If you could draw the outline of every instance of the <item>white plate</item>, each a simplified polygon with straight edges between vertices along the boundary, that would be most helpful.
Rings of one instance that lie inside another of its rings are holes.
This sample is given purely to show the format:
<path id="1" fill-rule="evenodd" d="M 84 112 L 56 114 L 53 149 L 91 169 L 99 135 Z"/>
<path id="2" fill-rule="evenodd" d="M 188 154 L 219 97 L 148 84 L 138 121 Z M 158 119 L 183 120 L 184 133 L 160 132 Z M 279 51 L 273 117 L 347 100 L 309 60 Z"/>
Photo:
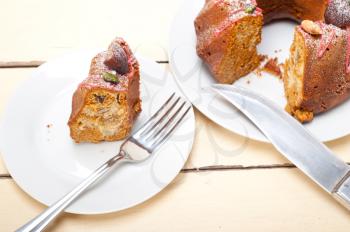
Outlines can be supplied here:
<path id="1" fill-rule="evenodd" d="M 71 109 L 71 100 L 73 92 L 80 81 L 85 78 L 89 69 L 90 61 L 96 51 L 73 53 L 46 63 L 38 68 L 29 79 L 17 91 L 10 101 L 5 113 L 0 132 L 1 150 L 7 168 L 18 185 L 32 197 L 46 205 L 50 205 L 74 187 L 96 168 L 118 152 L 121 142 L 106 142 L 98 144 L 75 144 L 70 137 L 67 122 Z M 194 114 L 192 109 L 183 123 L 160 150 L 145 162 L 119 167 L 75 202 L 67 208 L 67 212 L 83 214 L 95 214 L 112 212 L 128 208 L 143 202 L 156 194 L 172 181 L 182 168 L 191 150 L 194 136 L 195 126 Z M 139 127 L 174 91 L 180 93 L 171 75 L 157 64 L 138 57 L 140 63 L 141 77 L 142 112 L 138 118 L 135 127 Z"/>
<path id="2" fill-rule="evenodd" d="M 191 100 L 195 107 L 212 120 L 227 129 L 243 136 L 260 141 L 268 142 L 264 135 L 243 115 L 228 104 L 217 95 L 207 89 L 214 81 L 209 72 L 201 60 L 197 57 L 195 48 L 196 44 L 196 39 L 193 21 L 204 4 L 204 0 L 193 0 L 191 1 L 186 1 L 175 18 L 171 29 L 170 38 L 169 56 L 172 70 L 180 87 L 185 95 Z M 321 115 L 317 115 L 311 123 L 305 124 L 305 127 L 321 141 L 328 141 L 336 139 L 346 135 L 350 133 L 350 124 L 347 122 L 350 115 L 350 101 L 347 101 L 334 109 Z M 259 54 L 265 54 L 271 57 L 278 57 L 280 62 L 284 62 L 289 55 L 289 49 L 293 39 L 294 29 L 296 24 L 290 21 L 278 21 L 263 27 L 262 43 L 258 46 Z M 258 93 L 272 100 L 280 106 L 284 108 L 286 101 L 284 94 L 283 81 L 262 71 L 263 77 L 258 77 L 253 72 L 233 84 L 242 86 Z"/>

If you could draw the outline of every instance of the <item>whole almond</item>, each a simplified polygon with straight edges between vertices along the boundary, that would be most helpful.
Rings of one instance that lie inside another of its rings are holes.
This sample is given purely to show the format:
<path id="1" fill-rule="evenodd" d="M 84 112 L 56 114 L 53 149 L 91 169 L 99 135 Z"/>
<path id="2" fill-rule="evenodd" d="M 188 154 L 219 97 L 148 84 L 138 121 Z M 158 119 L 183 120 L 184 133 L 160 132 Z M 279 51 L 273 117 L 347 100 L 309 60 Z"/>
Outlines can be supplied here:
<path id="1" fill-rule="evenodd" d="M 322 30 L 320 26 L 312 21 L 308 20 L 303 20 L 301 24 L 301 26 L 303 29 L 304 30 L 308 33 L 312 35 L 320 35 L 322 34 Z"/>

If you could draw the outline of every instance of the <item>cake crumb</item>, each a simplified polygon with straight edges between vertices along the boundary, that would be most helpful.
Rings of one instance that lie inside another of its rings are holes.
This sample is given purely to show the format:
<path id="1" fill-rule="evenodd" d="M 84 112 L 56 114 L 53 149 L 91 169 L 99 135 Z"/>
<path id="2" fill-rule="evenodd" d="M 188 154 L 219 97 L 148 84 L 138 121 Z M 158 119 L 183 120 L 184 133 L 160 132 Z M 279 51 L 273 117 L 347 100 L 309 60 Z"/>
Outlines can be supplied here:
<path id="1" fill-rule="evenodd" d="M 282 52 L 282 49 L 280 49 L 276 50 L 278 49 L 274 50 L 274 53 L 278 53 Z"/>
<path id="2" fill-rule="evenodd" d="M 257 77 L 261 78 L 262 76 L 262 72 L 263 68 L 256 68 L 258 69 L 254 70 L 254 74 L 255 73 Z"/>
<path id="3" fill-rule="evenodd" d="M 259 55 L 260 63 L 261 63 L 265 61 L 268 57 L 267 55 L 260 55 L 262 54 Z"/>
<path id="4" fill-rule="evenodd" d="M 250 84 L 250 80 L 247 80 L 246 83 L 249 84 Z"/>
<path id="5" fill-rule="evenodd" d="M 47 124 L 46 127 L 48 128 L 50 128 L 54 125 L 52 124 Z"/>
<path id="6" fill-rule="evenodd" d="M 274 58 L 270 58 L 267 62 L 262 69 L 262 70 L 267 72 L 282 79 L 281 64 L 278 63 L 278 58 L 276 57 Z"/>
<path id="7" fill-rule="evenodd" d="M 254 70 L 254 72 L 258 78 L 263 77 L 262 73 L 263 71 L 269 73 L 274 76 L 279 77 L 277 78 L 282 79 L 282 75 L 283 63 L 278 63 L 278 59 L 277 57 L 271 58 L 269 56 L 265 55 L 260 55 L 260 60 L 261 66 Z M 274 51 L 278 52 L 276 51 L 281 51 L 281 49 L 277 50 Z M 269 59 L 265 62 L 263 62 L 267 59 Z"/>

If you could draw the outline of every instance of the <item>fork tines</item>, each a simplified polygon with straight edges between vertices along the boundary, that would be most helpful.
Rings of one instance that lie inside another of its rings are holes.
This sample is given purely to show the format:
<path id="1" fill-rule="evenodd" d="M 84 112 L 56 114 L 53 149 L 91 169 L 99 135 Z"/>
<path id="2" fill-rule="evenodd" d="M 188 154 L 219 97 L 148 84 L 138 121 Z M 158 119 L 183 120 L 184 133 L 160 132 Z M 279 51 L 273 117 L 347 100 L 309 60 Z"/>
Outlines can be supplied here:
<path id="1" fill-rule="evenodd" d="M 173 93 L 169 98 L 151 118 L 135 133 L 132 137 L 147 146 L 151 150 L 155 149 L 163 143 L 171 135 L 175 128 L 179 125 L 191 108 L 191 104 L 181 97 L 177 96 Z"/>

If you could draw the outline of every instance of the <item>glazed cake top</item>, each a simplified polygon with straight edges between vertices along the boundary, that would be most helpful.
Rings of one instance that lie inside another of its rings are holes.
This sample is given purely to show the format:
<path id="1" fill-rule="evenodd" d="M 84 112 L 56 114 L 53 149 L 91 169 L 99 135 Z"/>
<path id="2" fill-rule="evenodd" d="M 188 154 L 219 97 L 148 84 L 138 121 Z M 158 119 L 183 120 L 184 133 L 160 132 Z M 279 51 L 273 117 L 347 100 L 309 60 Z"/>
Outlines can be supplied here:
<path id="1" fill-rule="evenodd" d="M 235 0 L 208 0 L 195 20 L 195 28 L 197 36 L 201 38 L 198 42 L 198 47 L 203 47 L 213 36 L 216 37 L 228 27 L 240 19 L 249 16 L 262 16 L 262 10 L 258 8 L 255 0 L 243 0 L 239 1 Z"/>
<path id="2" fill-rule="evenodd" d="M 107 51 L 102 52 L 98 54 L 92 59 L 89 74 L 87 78 L 81 83 L 79 87 L 90 88 L 99 88 L 108 89 L 114 91 L 127 91 L 129 86 L 129 80 L 134 77 L 135 73 L 137 72 L 139 67 L 138 63 L 136 59 L 132 53 L 127 43 L 121 38 L 115 38 L 110 45 Z M 115 69 L 111 68 L 105 64 L 106 59 L 111 56 L 112 49 L 116 46 L 121 46 L 125 52 L 127 57 L 128 72 L 124 74 L 119 74 Z M 118 79 L 118 83 L 113 83 L 105 81 L 104 77 L 105 73 L 110 73 L 108 74 L 116 75 Z"/>
<path id="3" fill-rule="evenodd" d="M 197 24 L 195 29 L 201 31 L 212 30 L 220 30 L 220 26 L 217 25 L 221 25 L 227 21 L 232 23 L 245 16 L 252 15 L 262 15 L 261 9 L 257 7 L 257 4 L 255 0 L 243 0 L 239 1 L 235 0 L 208 0 L 205 5 L 199 14 L 197 18 L 200 19 L 200 18 L 205 19 L 206 22 L 210 22 L 210 24 L 204 24 L 200 25 L 201 23 L 196 19 L 195 23 Z"/>
<path id="4" fill-rule="evenodd" d="M 341 28 L 345 28 L 349 26 L 350 26 L 350 1 L 346 0 L 329 0 L 329 4 L 325 13 L 325 19 L 326 23 L 335 25 L 336 26 Z"/>

